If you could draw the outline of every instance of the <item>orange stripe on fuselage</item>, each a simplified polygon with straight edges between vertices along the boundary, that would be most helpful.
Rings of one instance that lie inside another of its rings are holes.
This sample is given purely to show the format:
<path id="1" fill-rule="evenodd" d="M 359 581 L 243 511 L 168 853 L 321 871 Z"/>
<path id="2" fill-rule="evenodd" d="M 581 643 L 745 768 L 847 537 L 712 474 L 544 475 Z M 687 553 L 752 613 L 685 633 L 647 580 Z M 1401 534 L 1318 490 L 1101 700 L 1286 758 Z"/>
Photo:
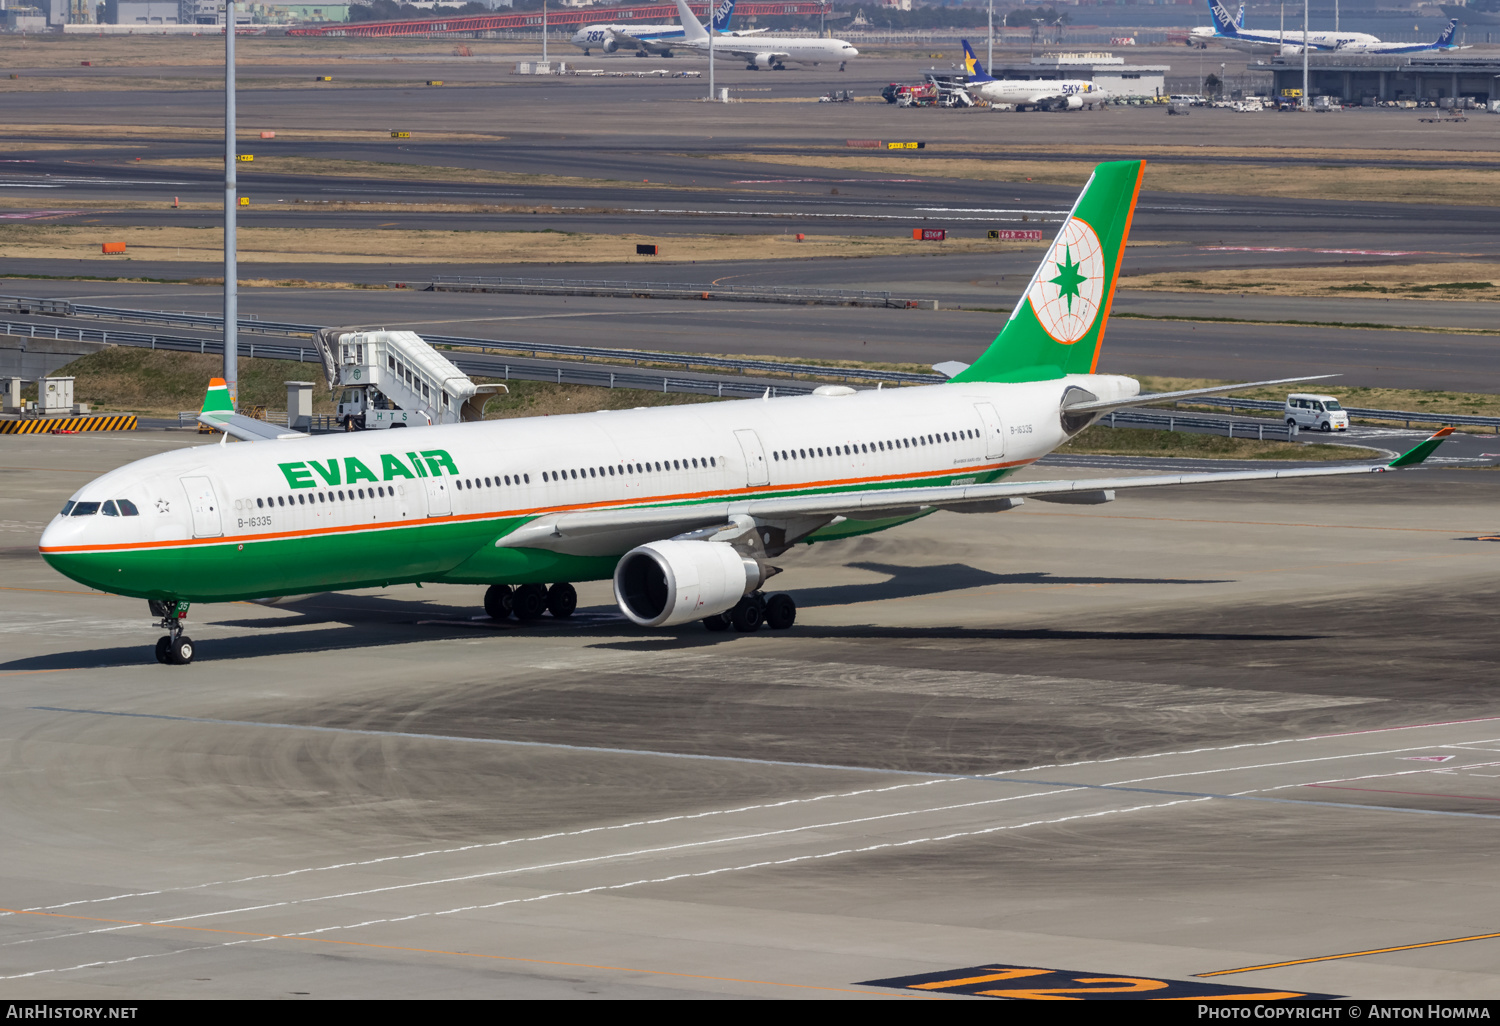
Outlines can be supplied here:
<path id="1" fill-rule="evenodd" d="M 764 487 L 675 494 L 643 498 L 444 516 L 247 535 L 222 535 L 209 538 L 177 539 L 148 542 L 132 542 L 102 545 L 56 546 L 38 549 L 42 554 L 144 550 L 173 547 L 199 546 L 322 536 L 348 532 L 386 530 L 413 526 L 544 515 L 552 513 L 599 509 L 649 507 L 660 503 L 751 496 L 759 493 L 768 497 L 790 491 L 895 481 L 914 481 L 922 478 L 984 472 L 1032 464 L 1034 459 L 920 473 L 808 482 L 771 488 Z"/>

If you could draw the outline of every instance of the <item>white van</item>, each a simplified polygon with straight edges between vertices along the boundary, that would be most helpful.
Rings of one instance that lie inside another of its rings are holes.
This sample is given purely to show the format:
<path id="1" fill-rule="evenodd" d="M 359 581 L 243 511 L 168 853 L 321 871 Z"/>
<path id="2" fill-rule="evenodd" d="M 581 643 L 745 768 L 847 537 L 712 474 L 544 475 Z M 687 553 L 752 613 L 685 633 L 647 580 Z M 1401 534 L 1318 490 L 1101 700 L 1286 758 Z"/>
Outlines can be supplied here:
<path id="1" fill-rule="evenodd" d="M 1348 430 L 1348 414 L 1341 406 L 1337 398 L 1328 395 L 1296 393 L 1288 396 L 1285 406 L 1285 420 L 1289 426 L 1294 425 L 1301 429 L 1315 428 L 1324 432 Z"/>

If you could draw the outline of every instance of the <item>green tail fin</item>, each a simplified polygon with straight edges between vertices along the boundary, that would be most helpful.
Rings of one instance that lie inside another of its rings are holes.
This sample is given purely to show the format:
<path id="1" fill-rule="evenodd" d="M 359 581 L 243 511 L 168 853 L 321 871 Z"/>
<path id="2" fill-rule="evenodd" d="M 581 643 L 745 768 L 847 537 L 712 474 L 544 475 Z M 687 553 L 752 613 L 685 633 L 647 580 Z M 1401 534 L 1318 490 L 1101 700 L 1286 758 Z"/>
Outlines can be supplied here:
<path id="1" fill-rule="evenodd" d="M 211 378 L 202 408 L 201 413 L 224 412 L 233 412 L 234 405 L 225 380 L 221 378 Z"/>
<path id="2" fill-rule="evenodd" d="M 1054 379 L 1069 373 L 1090 373 L 1095 370 L 1144 169 L 1145 161 L 1124 161 L 1099 164 L 1005 326 L 986 352 L 970 367 L 954 377 L 953 381 L 1019 382 Z"/>
<path id="3" fill-rule="evenodd" d="M 1393 469 L 1416 465 L 1426 460 L 1455 430 L 1451 425 L 1440 429 L 1428 438 L 1387 465 L 1388 469 Z"/>

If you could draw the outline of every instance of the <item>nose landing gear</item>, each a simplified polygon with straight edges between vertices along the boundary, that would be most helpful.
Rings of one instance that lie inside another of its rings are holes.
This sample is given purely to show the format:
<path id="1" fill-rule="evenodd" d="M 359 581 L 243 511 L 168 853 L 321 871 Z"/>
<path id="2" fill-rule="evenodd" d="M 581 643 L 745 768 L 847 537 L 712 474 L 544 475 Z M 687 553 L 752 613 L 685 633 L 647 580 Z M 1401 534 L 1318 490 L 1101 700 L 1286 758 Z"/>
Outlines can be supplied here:
<path id="1" fill-rule="evenodd" d="M 162 601 L 148 600 L 151 614 L 160 618 L 157 625 L 169 633 L 158 640 L 155 647 L 155 654 L 158 662 L 167 665 L 186 665 L 192 662 L 194 655 L 194 642 L 183 633 L 183 623 L 190 604 L 179 600 Z"/>

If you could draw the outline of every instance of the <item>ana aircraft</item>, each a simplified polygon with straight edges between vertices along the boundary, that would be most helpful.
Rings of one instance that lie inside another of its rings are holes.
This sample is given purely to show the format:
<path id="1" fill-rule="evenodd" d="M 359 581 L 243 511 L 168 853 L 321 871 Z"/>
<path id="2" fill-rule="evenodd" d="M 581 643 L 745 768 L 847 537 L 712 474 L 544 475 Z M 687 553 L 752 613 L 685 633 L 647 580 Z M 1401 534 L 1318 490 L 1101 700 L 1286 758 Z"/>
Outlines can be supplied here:
<path id="1" fill-rule="evenodd" d="M 1207 0 L 1215 31 L 1212 39 L 1226 46 L 1253 53 L 1292 54 L 1301 53 L 1303 49 L 1318 50 L 1334 50 L 1354 44 L 1364 45 L 1381 43 L 1378 38 L 1367 33 L 1351 32 L 1305 31 L 1300 29 L 1293 31 L 1251 31 L 1239 29 L 1230 18 L 1221 0 Z"/>
<path id="2" fill-rule="evenodd" d="M 1447 25 L 1434 42 L 1423 44 L 1409 44 L 1390 42 L 1360 42 L 1341 44 L 1338 48 L 1338 52 L 1388 54 L 1414 53 L 1431 51 L 1464 49 L 1469 47 L 1458 46 L 1453 42 L 1459 22 L 1456 18 L 1450 20 Z"/>
<path id="3" fill-rule="evenodd" d="M 577 603 L 572 582 L 613 579 L 615 601 L 628 619 L 643 627 L 671 627 L 700 619 L 710 631 L 791 627 L 797 610 L 790 596 L 760 590 L 795 545 L 886 531 L 936 511 L 992 514 L 1031 500 L 1080 504 L 1108 502 L 1123 488 L 1368 473 L 1419 463 L 1441 442 L 1441 432 L 1389 464 L 1054 481 L 1009 480 L 1109 411 L 1166 400 L 1234 391 L 1243 385 L 1144 395 L 1134 379 L 1095 371 L 1145 163 L 1130 161 L 1099 164 L 997 338 L 979 358 L 943 384 L 880 391 L 825 385 L 811 395 L 321 436 L 298 436 L 235 413 L 222 380 L 211 384 L 199 420 L 251 444 L 201 446 L 154 455 L 103 475 L 76 491 L 40 537 L 40 553 L 53 568 L 90 588 L 148 600 L 164 631 L 155 652 L 162 663 L 186 664 L 195 650 L 182 628 L 189 605 L 408 583 L 439 582 L 485 586 L 484 607 L 493 618 L 569 616 Z"/>
<path id="4" fill-rule="evenodd" d="M 1205 48 L 1209 42 L 1214 40 L 1218 32 L 1214 25 L 1195 27 L 1189 31 L 1189 44 Z M 1235 21 L 1236 28 L 1243 31 L 1245 27 L 1245 19 L 1246 5 L 1241 2 Z"/>
<path id="5" fill-rule="evenodd" d="M 594 48 L 606 53 L 634 50 L 638 56 L 656 55 L 667 57 L 673 56 L 673 47 L 682 43 L 684 30 L 681 24 L 656 24 L 611 23 L 585 25 L 569 40 L 587 56 Z M 714 8 L 713 25 L 715 33 L 725 33 L 732 17 L 735 0 L 723 0 Z M 735 36 L 747 34 L 736 32 Z M 753 33 L 761 30 L 749 30 Z"/>
<path id="6" fill-rule="evenodd" d="M 747 44 L 736 37 L 710 36 L 692 13 L 685 0 L 676 0 L 684 35 L 680 46 L 707 54 L 711 46 L 715 54 L 744 60 L 749 71 L 763 69 L 784 70 L 786 63 L 817 65 L 821 63 L 838 61 L 842 71 L 846 62 L 859 55 L 856 48 L 841 40 L 818 37 L 786 37 L 766 38 L 762 43 L 753 40 Z"/>
<path id="7" fill-rule="evenodd" d="M 1024 108 L 1073 110 L 1104 103 L 1108 98 L 1108 92 L 1088 80 L 1076 79 L 1044 80 L 998 80 L 987 74 L 968 42 L 965 38 L 961 43 L 964 55 L 964 64 L 967 80 L 965 87 L 970 95 L 992 103 L 1013 104 L 1018 110 Z"/>

